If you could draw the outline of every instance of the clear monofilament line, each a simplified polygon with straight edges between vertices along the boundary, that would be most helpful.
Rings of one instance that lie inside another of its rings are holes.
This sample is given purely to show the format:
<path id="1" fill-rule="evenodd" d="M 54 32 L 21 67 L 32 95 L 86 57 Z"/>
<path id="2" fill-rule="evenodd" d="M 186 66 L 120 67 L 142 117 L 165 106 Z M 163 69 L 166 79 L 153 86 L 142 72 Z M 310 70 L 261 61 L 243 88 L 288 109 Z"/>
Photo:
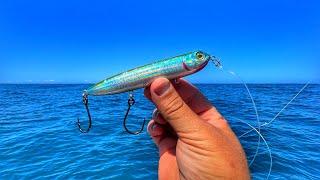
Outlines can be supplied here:
<path id="1" fill-rule="evenodd" d="M 308 83 L 306 83 L 294 97 L 279 111 L 270 121 L 265 123 L 261 125 L 261 127 L 266 126 L 273 122 L 287 107 L 288 106 L 304 91 L 310 83 L 309 81 Z M 252 129 L 248 131 L 239 136 L 240 139 L 242 137 L 253 131 Z"/>
<path id="2" fill-rule="evenodd" d="M 251 100 L 255 113 L 257 121 L 258 129 L 259 134 L 260 132 L 260 127 L 261 129 L 259 114 L 257 109 L 256 104 L 250 91 L 247 85 L 242 78 L 239 77 L 235 72 L 231 71 L 226 71 L 228 72 L 232 75 L 239 79 L 243 84 L 244 85 L 249 96 Z M 260 145 L 260 140 L 261 142 L 260 135 L 258 141 L 257 146 L 254 157 L 253 158 L 250 162 L 249 164 L 249 168 L 252 165 L 256 158 L 258 154 Z"/>
<path id="3" fill-rule="evenodd" d="M 288 105 L 290 105 L 293 100 L 297 98 L 297 95 L 298 97 L 310 83 L 309 81 L 308 83 L 306 83 L 294 97 L 280 110 L 274 117 L 274 119 L 273 117 L 271 121 L 270 119 L 270 121 L 263 124 L 261 125 L 264 126 L 265 126 L 273 122 L 283 111 L 284 110 L 286 109 Z"/>
<path id="4" fill-rule="evenodd" d="M 245 135 L 253 131 L 254 131 L 259 135 L 259 139 L 255 154 L 249 165 L 250 167 L 259 153 L 260 138 L 263 140 L 266 145 L 267 149 L 269 153 L 270 159 L 270 166 L 267 178 L 268 179 L 271 173 L 273 160 L 272 162 L 272 156 L 270 148 L 265 139 L 262 135 L 260 131 L 262 126 L 266 126 L 273 122 L 295 99 L 306 89 L 309 84 L 309 82 L 304 85 L 300 90 L 284 107 L 269 121 L 263 124 L 260 124 L 260 120 L 256 106 L 255 102 L 246 83 L 235 73 L 232 71 L 225 71 L 228 72 L 230 74 L 234 76 L 241 81 L 244 85 L 252 101 L 253 106 L 255 111 L 258 125 L 257 129 L 248 123 L 239 119 L 242 122 L 248 125 L 248 126 L 252 129 L 239 136 L 239 139 Z M 223 71 L 224 71 L 220 62 L 220 60 L 214 57 L 211 58 L 214 63 L 216 67 Z"/>
<path id="5" fill-rule="evenodd" d="M 254 109 L 257 122 L 258 127 L 258 131 L 260 134 L 260 120 L 258 112 L 256 105 L 256 104 L 248 87 L 244 80 L 238 76 L 235 72 L 231 71 L 225 71 L 235 77 L 242 82 L 243 86 L 244 85 L 247 92 L 250 98 Z M 222 65 L 219 59 L 214 56 L 211 56 L 211 58 L 216 67 L 223 71 L 224 72 Z M 256 156 L 258 155 L 260 143 L 260 136 L 257 137 L 259 137 L 255 154 L 252 160 L 250 161 L 249 166 L 251 166 L 255 160 Z"/>
<path id="6" fill-rule="evenodd" d="M 266 179 L 269 179 L 269 177 L 271 173 L 273 162 L 273 160 L 271 150 L 267 142 L 263 136 L 258 130 L 248 123 L 238 118 L 234 118 L 237 119 L 243 123 L 244 123 L 250 127 L 252 131 L 255 131 L 264 142 L 266 146 L 268 153 L 269 153 L 270 163 L 269 169 Z"/>

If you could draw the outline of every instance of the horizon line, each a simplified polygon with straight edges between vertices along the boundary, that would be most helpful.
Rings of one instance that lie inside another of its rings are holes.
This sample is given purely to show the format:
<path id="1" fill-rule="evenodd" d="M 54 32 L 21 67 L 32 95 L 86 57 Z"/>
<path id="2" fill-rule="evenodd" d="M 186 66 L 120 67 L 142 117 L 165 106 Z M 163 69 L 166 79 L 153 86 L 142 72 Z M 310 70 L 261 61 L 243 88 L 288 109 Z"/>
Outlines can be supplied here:
<path id="1" fill-rule="evenodd" d="M 97 84 L 95 83 L 80 83 L 82 82 L 76 83 L 62 83 L 64 82 L 58 83 L 60 82 L 52 83 L 27 83 L 23 82 L 19 83 L 20 82 L 14 83 L 4 83 L 0 82 L 0 85 L 88 85 Z M 246 82 L 246 84 L 277 84 L 281 85 L 281 84 L 285 85 L 292 84 L 305 84 L 309 82 Z M 214 83 L 191 83 L 194 84 L 205 84 L 203 85 L 210 84 L 242 84 L 244 83 L 238 82 L 216 82 Z M 308 84 L 313 85 L 320 85 L 320 82 L 311 82 Z"/>

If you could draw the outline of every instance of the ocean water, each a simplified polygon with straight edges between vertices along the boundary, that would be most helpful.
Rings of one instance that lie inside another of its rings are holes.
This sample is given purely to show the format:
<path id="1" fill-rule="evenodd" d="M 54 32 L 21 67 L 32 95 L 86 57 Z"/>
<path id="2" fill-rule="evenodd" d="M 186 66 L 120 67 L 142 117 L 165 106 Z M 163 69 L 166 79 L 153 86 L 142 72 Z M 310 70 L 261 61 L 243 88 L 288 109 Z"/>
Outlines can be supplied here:
<path id="1" fill-rule="evenodd" d="M 97 97 L 90 97 L 89 102 L 94 125 L 89 134 L 81 134 L 78 130 L 75 123 L 78 115 L 84 125 L 87 119 L 84 107 L 81 101 L 81 92 L 89 85 L 0 85 L 0 179 L 43 179 L 47 178 L 102 179 L 157 179 L 157 166 L 158 154 L 157 149 L 145 130 L 142 134 L 135 136 L 125 133 L 122 126 L 122 121 L 127 105 L 127 94 Z M 267 141 L 272 151 L 273 163 L 270 179 L 320 179 L 320 85 L 309 85 L 283 112 L 272 124 L 261 129 L 261 132 Z M 221 84 L 213 85 L 204 85 L 198 84 L 199 88 L 227 119 L 238 136 L 251 129 L 239 120 L 240 119 L 256 127 L 257 125 L 252 105 L 243 85 L 225 85 Z M 303 85 L 299 84 L 293 85 L 250 84 L 249 87 L 257 104 L 257 108 L 260 114 L 261 122 L 266 122 L 273 118 L 279 111 L 300 89 Z M 137 90 L 135 94 L 136 102 L 129 117 L 130 128 L 135 128 L 146 118 L 150 119 L 154 107 L 143 95 L 142 90 Z M 266 146 L 261 141 L 258 155 L 250 168 L 253 179 L 265 179 L 269 169 L 270 161 Z M 251 133 L 241 138 L 240 140 L 245 149 L 249 161 L 251 161 L 256 151 L 258 137 L 253 130 Z"/>

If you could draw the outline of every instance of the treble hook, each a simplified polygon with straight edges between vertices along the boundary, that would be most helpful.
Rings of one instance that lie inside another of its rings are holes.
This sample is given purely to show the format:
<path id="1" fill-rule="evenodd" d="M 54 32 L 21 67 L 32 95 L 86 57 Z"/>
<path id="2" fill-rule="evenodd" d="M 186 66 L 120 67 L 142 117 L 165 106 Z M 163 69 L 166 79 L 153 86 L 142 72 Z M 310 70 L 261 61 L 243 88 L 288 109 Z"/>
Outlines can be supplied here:
<path id="1" fill-rule="evenodd" d="M 134 98 L 132 93 L 129 94 L 128 104 L 128 108 L 125 115 L 123 122 L 124 129 L 129 133 L 135 135 L 140 134 L 143 130 L 146 120 L 144 118 L 144 121 L 142 125 L 140 130 L 138 131 L 133 132 L 129 130 L 126 126 L 126 123 L 127 117 L 129 113 L 131 106 L 133 106 L 135 102 Z"/>
<path id="2" fill-rule="evenodd" d="M 82 129 L 81 126 L 79 118 L 78 119 L 77 124 L 80 131 L 80 132 L 84 133 L 88 133 L 90 129 L 92 126 L 92 122 L 91 117 L 88 106 L 88 95 L 85 93 L 84 92 L 82 96 L 83 100 L 82 98 L 83 103 L 85 106 L 88 116 L 89 121 L 88 122 L 88 126 L 86 130 Z"/>

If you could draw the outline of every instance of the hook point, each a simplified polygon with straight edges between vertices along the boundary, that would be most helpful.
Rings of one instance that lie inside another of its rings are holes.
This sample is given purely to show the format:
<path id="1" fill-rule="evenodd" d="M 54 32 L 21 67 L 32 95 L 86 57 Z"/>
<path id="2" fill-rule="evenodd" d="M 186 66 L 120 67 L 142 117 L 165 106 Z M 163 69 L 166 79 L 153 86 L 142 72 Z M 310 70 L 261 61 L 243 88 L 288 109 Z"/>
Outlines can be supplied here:
<path id="1" fill-rule="evenodd" d="M 130 130 L 126 127 L 126 121 L 130 110 L 132 105 L 134 105 L 135 102 L 134 97 L 132 93 L 129 94 L 128 104 L 128 108 L 125 115 L 123 122 L 124 129 L 130 134 L 136 135 L 140 134 L 143 130 L 145 125 L 146 120 L 144 119 L 143 123 L 140 129 L 140 130 L 134 132 Z"/>
<path id="2" fill-rule="evenodd" d="M 88 122 L 88 126 L 86 130 L 85 130 L 81 128 L 80 120 L 78 117 L 77 122 L 78 128 L 81 133 L 88 133 L 92 126 L 92 122 L 90 112 L 88 106 L 88 97 L 87 93 L 84 93 L 82 97 L 83 97 L 82 102 L 83 100 L 83 103 L 85 106 L 87 113 L 89 121 Z"/>

